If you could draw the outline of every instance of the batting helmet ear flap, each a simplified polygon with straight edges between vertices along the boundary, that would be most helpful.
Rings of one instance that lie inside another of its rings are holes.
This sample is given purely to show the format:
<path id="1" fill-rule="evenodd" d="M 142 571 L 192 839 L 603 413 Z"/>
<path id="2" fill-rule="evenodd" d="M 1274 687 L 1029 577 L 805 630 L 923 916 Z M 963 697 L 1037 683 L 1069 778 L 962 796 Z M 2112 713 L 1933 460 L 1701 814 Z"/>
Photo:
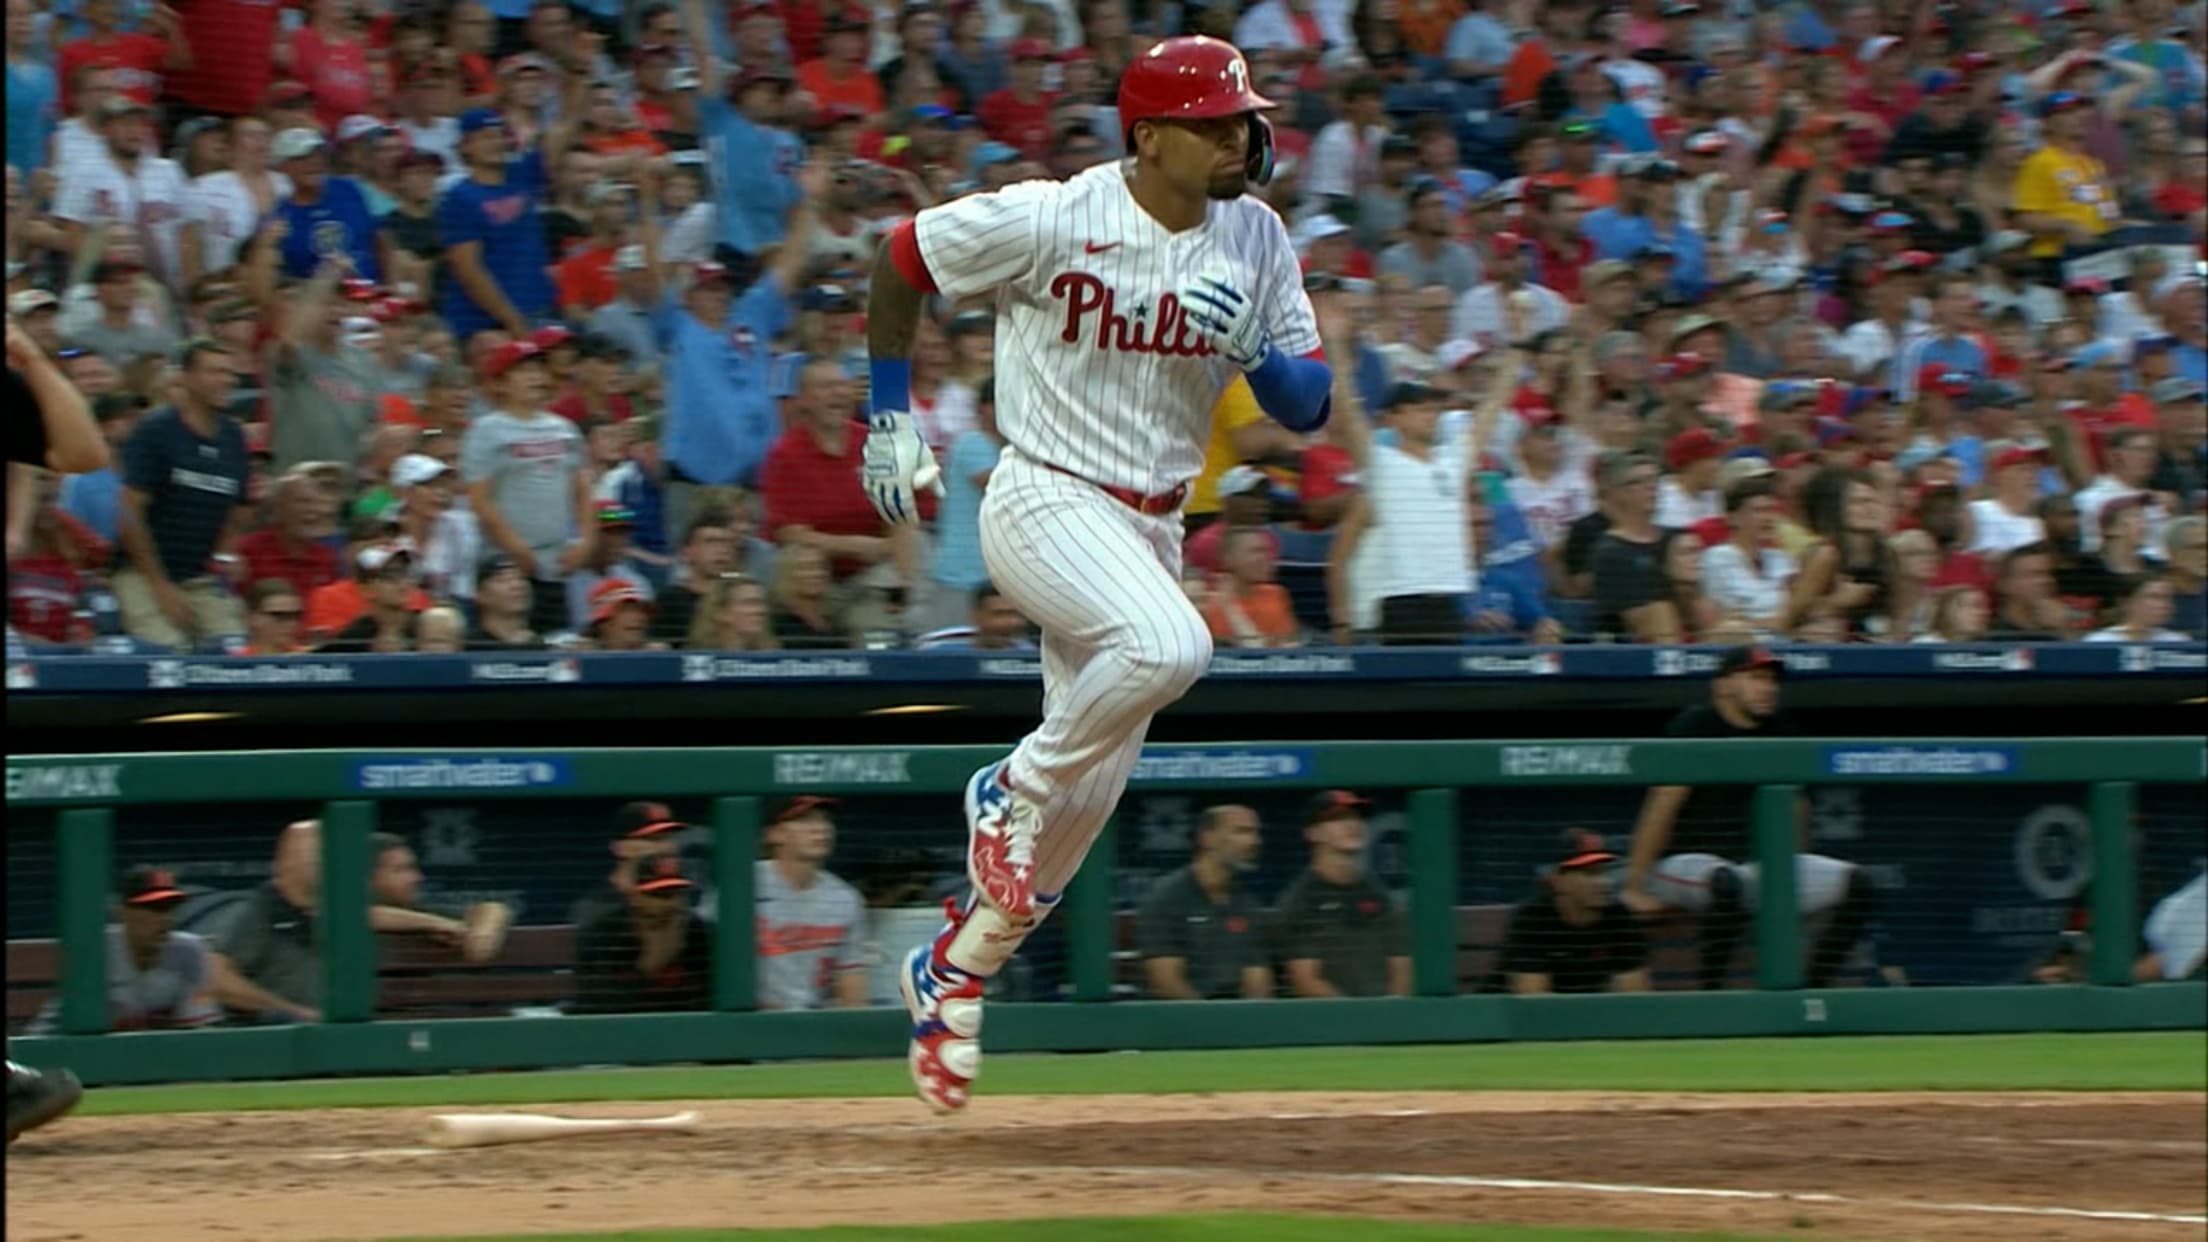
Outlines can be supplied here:
<path id="1" fill-rule="evenodd" d="M 1250 183 L 1259 186 L 1267 185 L 1275 174 L 1276 152 L 1273 127 L 1261 113 L 1252 112 L 1248 115 L 1250 130 L 1247 146 L 1246 173 Z"/>

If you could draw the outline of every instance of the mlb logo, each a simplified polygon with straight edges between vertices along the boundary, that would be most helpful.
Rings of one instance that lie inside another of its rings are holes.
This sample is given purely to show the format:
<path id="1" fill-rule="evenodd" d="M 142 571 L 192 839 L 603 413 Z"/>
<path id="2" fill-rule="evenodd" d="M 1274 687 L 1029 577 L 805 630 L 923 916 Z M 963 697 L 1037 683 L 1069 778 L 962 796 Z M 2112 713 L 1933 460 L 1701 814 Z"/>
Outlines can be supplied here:
<path id="1" fill-rule="evenodd" d="M 37 672 L 35 664 L 25 663 L 16 663 L 8 666 L 6 678 L 6 687 L 9 691 L 35 689 L 37 684 Z"/>
<path id="2" fill-rule="evenodd" d="M 149 688 L 160 690 L 184 688 L 185 682 L 185 666 L 182 660 L 163 659 L 152 661 L 148 667 Z"/>
<path id="3" fill-rule="evenodd" d="M 1686 661 L 1684 653 L 1670 649 L 1659 649 L 1654 654 L 1654 675 L 1665 677 L 1674 677 L 1683 675 L 1686 671 Z"/>
<path id="4" fill-rule="evenodd" d="M 2030 649 L 2020 647 L 2011 649 L 2003 654 L 2001 665 L 2004 671 L 2017 672 L 2030 672 L 2034 666 L 2034 660 Z"/>
<path id="5" fill-rule="evenodd" d="M 566 658 L 553 662 L 547 680 L 556 684 L 569 684 L 581 681 L 579 661 L 573 658 Z"/>
<path id="6" fill-rule="evenodd" d="M 2128 673 L 2150 672 L 2153 668 L 2152 650 L 2144 646 L 2130 645 L 2122 648 L 2120 654 L 2120 671 Z"/>
<path id="7" fill-rule="evenodd" d="M 712 681 L 714 674 L 714 659 L 711 655 L 701 654 L 686 654 L 683 659 L 682 680 L 686 682 L 701 682 Z"/>
<path id="8" fill-rule="evenodd" d="M 1544 652 L 1536 655 L 1530 664 L 1530 672 L 1534 675 L 1555 675 L 1561 672 L 1561 658 L 1556 652 Z"/>

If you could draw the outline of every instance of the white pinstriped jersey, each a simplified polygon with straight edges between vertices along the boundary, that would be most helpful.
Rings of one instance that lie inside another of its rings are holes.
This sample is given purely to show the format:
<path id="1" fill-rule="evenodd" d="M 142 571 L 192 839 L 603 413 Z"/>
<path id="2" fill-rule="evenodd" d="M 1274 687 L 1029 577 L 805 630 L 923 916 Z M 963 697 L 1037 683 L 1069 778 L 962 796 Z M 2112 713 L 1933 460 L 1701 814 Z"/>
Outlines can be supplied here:
<path id="1" fill-rule="evenodd" d="M 1319 349 L 1315 319 L 1285 227 L 1273 209 L 1252 196 L 1212 204 L 1201 226 L 1172 233 L 1134 202 L 1120 162 L 1091 167 L 1065 182 L 1027 182 L 927 209 L 914 222 L 919 251 L 940 291 L 954 298 L 997 292 L 996 399 L 1001 435 L 1019 454 L 1098 483 L 1159 495 L 1196 476 L 1202 467 L 1212 408 L 1237 371 L 1183 320 L 1173 289 L 1213 263 L 1227 268 L 1240 289 L 1252 298 L 1273 345 L 1293 358 Z"/>

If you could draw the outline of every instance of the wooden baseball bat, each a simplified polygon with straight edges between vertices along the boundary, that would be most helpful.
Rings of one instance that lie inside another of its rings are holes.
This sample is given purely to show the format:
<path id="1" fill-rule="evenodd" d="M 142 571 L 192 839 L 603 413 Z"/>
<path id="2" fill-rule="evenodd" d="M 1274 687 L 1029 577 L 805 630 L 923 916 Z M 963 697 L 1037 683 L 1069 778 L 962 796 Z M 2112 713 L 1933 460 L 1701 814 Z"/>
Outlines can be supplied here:
<path id="1" fill-rule="evenodd" d="M 677 1114 L 650 1118 L 578 1118 L 524 1113 L 448 1114 L 432 1116 L 427 1142 L 434 1146 L 448 1148 L 477 1147 L 616 1133 L 667 1132 L 688 1133 L 700 1130 L 700 1113 L 688 1111 Z"/>

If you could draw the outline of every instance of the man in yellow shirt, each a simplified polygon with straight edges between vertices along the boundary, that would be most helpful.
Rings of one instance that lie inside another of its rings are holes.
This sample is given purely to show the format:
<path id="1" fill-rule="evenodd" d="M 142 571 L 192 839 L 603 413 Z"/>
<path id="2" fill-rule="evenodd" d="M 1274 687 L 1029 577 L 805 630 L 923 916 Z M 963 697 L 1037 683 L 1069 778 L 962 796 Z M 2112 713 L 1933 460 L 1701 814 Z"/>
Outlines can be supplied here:
<path id="1" fill-rule="evenodd" d="M 1192 482 L 1184 511 L 1187 531 L 1191 534 L 1218 519 L 1221 507 L 1218 486 L 1220 477 L 1234 465 L 1280 455 L 1293 455 L 1301 450 L 1301 437 L 1263 415 L 1245 377 L 1237 375 L 1220 397 L 1212 413 L 1212 428 L 1201 473 Z"/>
<path id="2" fill-rule="evenodd" d="M 2068 246 L 2091 244 L 2118 221 L 2121 207 L 2103 164 L 2082 150 L 2087 110 L 2095 105 L 2091 97 L 2059 91 L 2046 97 L 2039 105 L 2044 145 L 2025 160 L 2017 174 L 2012 194 L 2012 209 L 2018 213 L 2017 226 L 2035 235 L 2030 254 L 2042 258 L 2058 258 Z"/>

